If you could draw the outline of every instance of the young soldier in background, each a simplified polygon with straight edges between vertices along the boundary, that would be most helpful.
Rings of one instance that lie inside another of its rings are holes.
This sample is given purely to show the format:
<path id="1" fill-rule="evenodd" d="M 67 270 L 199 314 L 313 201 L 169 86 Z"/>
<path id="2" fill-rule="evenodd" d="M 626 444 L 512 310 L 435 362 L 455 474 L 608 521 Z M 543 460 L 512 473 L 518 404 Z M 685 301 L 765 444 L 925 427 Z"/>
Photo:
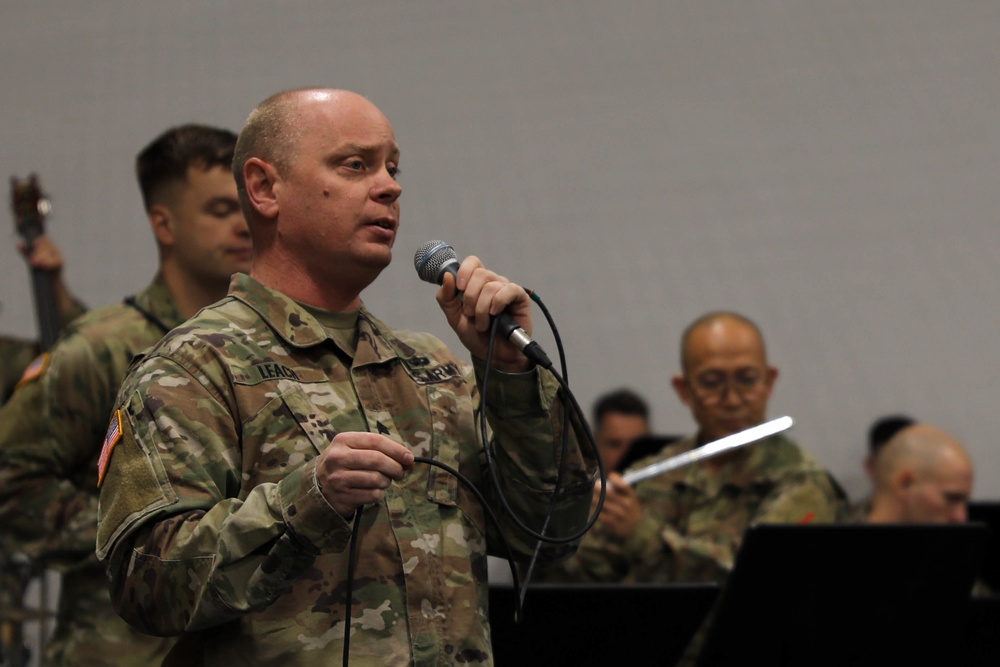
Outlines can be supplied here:
<path id="1" fill-rule="evenodd" d="M 136 167 L 143 200 L 159 253 L 159 268 L 150 285 L 122 303 L 97 310 L 75 321 L 52 351 L 47 366 L 32 380 L 21 385 L 0 413 L 0 532 L 8 551 L 17 551 L 63 574 L 57 624 L 45 654 L 46 665 L 158 665 L 172 640 L 144 635 L 129 627 L 112 608 L 105 575 L 94 554 L 97 520 L 97 465 L 108 417 L 131 357 L 156 343 L 164 334 L 200 309 L 225 296 L 232 274 L 251 270 L 251 242 L 239 205 L 235 182 L 229 169 L 237 135 L 227 130 L 198 125 L 185 125 L 167 130 L 138 154 Z"/>

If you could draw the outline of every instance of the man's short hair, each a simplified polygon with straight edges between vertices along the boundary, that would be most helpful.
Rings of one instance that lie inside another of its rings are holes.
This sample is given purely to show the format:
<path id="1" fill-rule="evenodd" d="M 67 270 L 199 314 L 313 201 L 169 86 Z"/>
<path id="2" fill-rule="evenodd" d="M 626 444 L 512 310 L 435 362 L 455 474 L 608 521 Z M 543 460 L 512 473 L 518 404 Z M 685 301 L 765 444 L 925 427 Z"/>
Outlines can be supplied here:
<path id="1" fill-rule="evenodd" d="M 184 182 L 189 168 L 193 166 L 205 169 L 221 166 L 228 168 L 231 164 L 237 136 L 233 131 L 199 124 L 186 124 L 171 128 L 162 133 L 142 150 L 136 158 L 136 173 L 145 207 L 148 211 L 156 201 L 163 186 L 177 182 Z"/>
<path id="2" fill-rule="evenodd" d="M 284 173 L 291 161 L 295 144 L 301 132 L 296 123 L 289 122 L 298 104 L 296 93 L 312 89 L 307 87 L 279 92 L 267 98 L 251 111 L 239 135 L 231 163 L 231 167 L 237 187 L 238 198 L 246 216 L 251 213 L 243 171 L 244 164 L 252 157 L 257 157 L 274 165 L 279 173 Z"/>
<path id="3" fill-rule="evenodd" d="M 901 430 L 916 423 L 914 419 L 906 415 L 891 415 L 879 418 L 874 422 L 869 429 L 868 436 L 868 447 L 870 456 L 875 457 L 888 442 Z"/>
<path id="4" fill-rule="evenodd" d="M 649 409 L 647 403 L 636 393 L 627 389 L 620 389 L 603 395 L 595 402 L 594 411 L 594 425 L 599 424 L 605 414 L 610 413 L 636 415 L 649 419 Z"/>

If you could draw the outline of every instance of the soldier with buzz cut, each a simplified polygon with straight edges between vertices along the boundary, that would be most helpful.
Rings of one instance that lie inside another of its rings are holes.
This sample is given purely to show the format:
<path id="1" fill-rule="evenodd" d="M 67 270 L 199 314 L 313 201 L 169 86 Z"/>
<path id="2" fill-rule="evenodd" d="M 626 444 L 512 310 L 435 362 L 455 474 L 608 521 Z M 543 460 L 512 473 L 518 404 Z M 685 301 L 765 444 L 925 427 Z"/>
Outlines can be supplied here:
<path id="1" fill-rule="evenodd" d="M 90 665 L 142 666 L 160 663 L 173 641 L 131 629 L 116 613 L 107 590 L 107 579 L 95 555 L 98 494 L 98 459 L 119 386 L 134 355 L 155 344 L 164 334 L 201 308 L 225 296 L 232 274 L 251 268 L 251 240 L 239 206 L 235 182 L 229 169 L 237 136 L 232 131 L 199 125 L 183 125 L 162 133 L 137 156 L 136 168 L 144 205 L 158 247 L 159 269 L 148 287 L 119 304 L 98 309 L 74 321 L 61 340 L 51 350 L 43 367 L 23 382 L 0 412 L 0 535 L 8 551 L 14 550 L 62 574 L 57 624 L 45 651 L 45 665 Z"/>
<path id="2" fill-rule="evenodd" d="M 965 523 L 968 519 L 968 504 L 973 490 L 974 468 L 966 449 L 957 438 L 933 425 L 914 422 L 902 428 L 885 443 L 873 467 L 873 485 L 870 508 L 864 519 L 870 523 Z"/>
<path id="3" fill-rule="evenodd" d="M 504 338 L 496 344 L 482 405 L 478 385 L 487 369 L 490 317 L 505 311 L 528 333 L 531 329 L 531 303 L 526 291 L 468 256 L 453 275 L 446 274 L 436 296 L 446 319 L 474 360 L 471 369 L 430 334 L 396 331 L 369 311 L 359 296 L 390 262 L 399 222 L 398 148 L 390 121 L 366 98 L 344 90 L 300 89 L 272 95 L 252 112 L 240 136 L 233 165 L 255 249 L 253 272 L 233 279 L 229 296 L 175 330 L 133 366 L 122 388 L 104 448 L 97 548 L 109 574 L 113 600 L 124 618 L 145 632 L 181 636 L 170 657 L 191 665 L 442 665 L 493 664 L 488 619 L 487 553 L 501 555 L 501 531 L 517 556 L 530 556 L 536 543 L 503 512 L 486 469 L 476 414 L 481 406 L 492 428 L 496 466 L 512 510 L 533 527 L 549 516 L 548 534 L 569 536 L 586 522 L 597 464 L 593 455 L 580 453 L 572 419 L 563 450 L 563 406 L 555 376 L 531 362 Z M 500 518 L 500 530 L 491 523 L 479 496 L 448 470 L 427 464 L 426 458 L 460 472 Z M 566 558 L 577 545 L 572 541 L 543 546 L 541 560 Z M 562 468 L 560 494 L 552 498 Z"/>

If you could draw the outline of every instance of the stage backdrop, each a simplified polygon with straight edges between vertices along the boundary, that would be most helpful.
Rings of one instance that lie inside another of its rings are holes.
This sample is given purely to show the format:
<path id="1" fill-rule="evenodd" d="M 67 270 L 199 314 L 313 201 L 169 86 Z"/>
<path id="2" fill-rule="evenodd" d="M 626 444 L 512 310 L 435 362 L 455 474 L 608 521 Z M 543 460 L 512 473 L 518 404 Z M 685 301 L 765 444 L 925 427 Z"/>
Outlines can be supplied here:
<path id="1" fill-rule="evenodd" d="M 681 328 L 708 309 L 736 309 L 760 322 L 780 375 L 770 413 L 795 418 L 794 436 L 832 470 L 854 496 L 865 490 L 861 466 L 867 427 L 878 416 L 899 410 L 938 424 L 965 440 L 978 466 L 977 498 L 1000 497 L 998 380 L 1000 155 L 1000 4 L 992 0 L 870 0 L 498 1 L 174 0 L 168 3 L 33 1 L 0 7 L 0 175 L 38 173 L 52 198 L 51 232 L 66 254 L 69 285 L 92 307 L 108 304 L 142 288 L 154 274 L 156 254 L 132 173 L 135 153 L 169 125 L 197 121 L 238 129 L 255 103 L 281 89 L 310 85 L 345 87 L 368 95 L 392 119 L 402 151 L 403 216 L 394 263 L 364 295 L 371 309 L 393 325 L 432 331 L 457 344 L 436 307 L 433 287 L 417 281 L 412 252 L 427 239 L 443 239 L 541 294 L 557 322 L 566 347 L 571 385 L 584 407 L 605 390 L 629 385 L 649 398 L 660 433 L 688 433 L 693 423 L 670 389 Z M 9 215 L 0 250 L 0 332 L 35 335 L 27 272 L 16 252 Z M 552 354 L 556 348 L 539 313 L 539 338 Z"/>

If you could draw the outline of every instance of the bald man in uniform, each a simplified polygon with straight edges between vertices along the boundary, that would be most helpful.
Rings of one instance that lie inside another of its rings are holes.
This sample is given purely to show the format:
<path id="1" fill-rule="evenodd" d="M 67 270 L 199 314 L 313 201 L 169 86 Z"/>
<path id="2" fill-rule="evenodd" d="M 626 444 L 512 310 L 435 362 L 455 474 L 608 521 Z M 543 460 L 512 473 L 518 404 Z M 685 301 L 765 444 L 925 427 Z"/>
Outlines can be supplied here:
<path id="1" fill-rule="evenodd" d="M 757 523 L 834 522 L 844 517 L 847 497 L 832 476 L 805 450 L 781 433 L 752 445 L 638 483 L 634 489 L 618 473 L 609 473 L 610 484 L 599 520 L 585 537 L 577 554 L 563 566 L 547 570 L 542 576 L 551 580 L 620 582 L 631 583 L 692 581 L 723 582 L 732 567 L 746 528 Z M 778 368 L 768 363 L 764 339 L 756 324 L 739 313 L 718 311 L 705 314 L 688 326 L 681 338 L 681 372 L 671 379 L 679 399 L 690 409 L 698 431 L 634 465 L 639 469 L 765 422 L 767 406 L 778 376 Z"/>
<path id="2" fill-rule="evenodd" d="M 872 506 L 867 518 L 868 523 L 964 523 L 967 519 L 967 508 L 972 490 L 974 473 L 971 460 L 961 443 L 955 437 L 930 424 L 918 423 L 902 429 L 888 442 L 876 460 Z"/>
<path id="3" fill-rule="evenodd" d="M 105 449 L 97 544 L 120 615 L 142 630 L 179 637 L 174 664 L 318 666 L 339 663 L 385 665 L 493 664 L 488 622 L 486 553 L 501 554 L 501 528 L 515 555 L 530 556 L 535 543 L 517 534 L 506 511 L 495 528 L 485 517 L 502 509 L 485 466 L 476 415 L 482 407 L 502 455 L 496 473 L 516 490 L 512 509 L 534 526 L 551 516 L 552 530 L 570 529 L 586 520 L 597 461 L 579 448 L 571 432 L 563 450 L 563 407 L 556 377 L 535 365 L 504 339 L 492 353 L 491 383 L 479 394 L 488 356 L 490 315 L 505 310 L 529 332 L 532 306 L 525 290 L 468 256 L 437 292 L 443 314 L 474 360 L 468 366 L 432 335 L 395 330 L 367 311 L 360 294 L 389 265 L 400 219 L 399 148 L 390 122 L 372 102 L 350 90 L 300 89 L 278 93 L 254 109 L 239 137 L 232 166 L 255 248 L 252 274 L 234 277 L 229 296 L 176 329 L 133 366 L 122 387 Z M 546 544 L 538 558 L 565 558 L 575 544 Z M 550 500 L 561 469 L 566 480 L 557 500 Z M 446 469 L 457 469 L 479 494 L 472 492 Z"/>

